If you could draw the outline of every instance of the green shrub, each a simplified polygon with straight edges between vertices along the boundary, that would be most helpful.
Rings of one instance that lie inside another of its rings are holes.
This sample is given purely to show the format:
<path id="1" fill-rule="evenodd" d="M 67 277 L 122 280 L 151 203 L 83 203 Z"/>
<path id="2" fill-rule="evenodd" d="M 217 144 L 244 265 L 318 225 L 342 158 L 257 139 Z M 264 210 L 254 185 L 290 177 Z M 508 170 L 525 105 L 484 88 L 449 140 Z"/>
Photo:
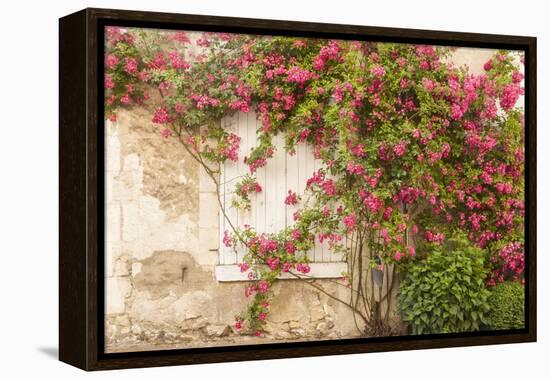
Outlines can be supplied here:
<path id="1" fill-rule="evenodd" d="M 520 282 L 505 282 L 495 286 L 490 292 L 489 304 L 490 308 L 487 318 L 488 322 L 488 328 L 494 330 L 501 330 L 520 329 L 524 328 L 525 315 L 524 310 L 525 292 L 525 288 Z"/>
<path id="2" fill-rule="evenodd" d="M 487 272 L 484 266 L 484 255 L 480 249 L 470 246 L 467 242 L 454 240 L 449 242 L 445 246 L 433 247 L 424 259 L 412 262 L 404 267 L 403 278 L 399 289 L 398 302 L 398 309 L 404 321 L 411 326 L 413 334 L 429 334 L 474 331 L 478 330 L 487 323 L 485 316 L 489 309 L 488 301 L 489 293 L 485 285 L 485 279 Z"/>

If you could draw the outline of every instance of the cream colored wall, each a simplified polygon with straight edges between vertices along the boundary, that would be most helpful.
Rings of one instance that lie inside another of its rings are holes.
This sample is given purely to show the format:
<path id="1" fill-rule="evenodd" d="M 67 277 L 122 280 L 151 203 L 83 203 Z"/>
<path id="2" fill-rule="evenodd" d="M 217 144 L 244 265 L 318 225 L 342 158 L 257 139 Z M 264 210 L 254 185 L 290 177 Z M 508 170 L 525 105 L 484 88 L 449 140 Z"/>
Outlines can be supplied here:
<path id="1" fill-rule="evenodd" d="M 473 48 L 459 48 L 452 53 L 451 58 L 452 63 L 458 67 L 467 66 L 470 73 L 477 75 L 483 74 L 484 70 L 483 67 L 484 63 L 488 61 L 495 53 L 495 50 L 491 49 Z"/>

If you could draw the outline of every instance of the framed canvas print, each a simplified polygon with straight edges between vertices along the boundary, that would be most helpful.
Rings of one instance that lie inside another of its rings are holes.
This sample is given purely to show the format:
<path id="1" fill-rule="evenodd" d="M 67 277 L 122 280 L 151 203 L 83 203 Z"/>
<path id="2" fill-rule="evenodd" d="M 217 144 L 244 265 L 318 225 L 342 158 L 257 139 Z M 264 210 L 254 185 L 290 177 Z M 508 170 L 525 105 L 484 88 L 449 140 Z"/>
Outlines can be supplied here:
<path id="1" fill-rule="evenodd" d="M 87 9 L 60 19 L 60 360 L 84 369 L 91 370 L 536 341 L 536 38 L 96 9 Z"/>

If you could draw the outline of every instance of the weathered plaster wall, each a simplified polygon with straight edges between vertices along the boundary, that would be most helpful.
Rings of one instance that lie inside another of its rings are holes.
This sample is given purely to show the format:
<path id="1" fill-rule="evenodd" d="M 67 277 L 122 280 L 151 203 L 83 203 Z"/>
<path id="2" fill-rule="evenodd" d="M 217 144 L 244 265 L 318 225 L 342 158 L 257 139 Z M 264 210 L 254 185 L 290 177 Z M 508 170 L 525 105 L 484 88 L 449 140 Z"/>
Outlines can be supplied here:
<path id="1" fill-rule="evenodd" d="M 244 296 L 244 283 L 218 283 L 214 275 L 214 267 L 218 262 L 218 211 L 214 184 L 174 139 L 162 139 L 151 123 L 151 115 L 142 109 L 135 108 L 130 111 L 120 111 L 117 122 L 106 124 L 106 199 L 107 231 L 105 279 L 106 283 L 106 351 L 128 351 L 266 342 L 308 339 L 353 337 L 358 335 L 351 312 L 347 308 L 304 284 L 296 281 L 281 281 L 275 285 L 275 299 L 272 304 L 266 335 L 262 338 L 243 336 L 233 331 L 234 316 L 246 307 L 247 300 Z M 480 73 L 484 63 L 495 51 L 474 49 L 458 49 L 453 56 L 453 62 L 459 66 L 467 64 L 473 73 Z M 346 298 L 348 290 L 342 286 L 320 281 L 327 290 L 341 298 Z M 395 305 L 395 292 L 392 300 Z"/>
<path id="2" fill-rule="evenodd" d="M 488 61 L 495 53 L 495 50 L 491 49 L 475 48 L 458 48 L 453 52 L 451 56 L 451 60 L 457 67 L 468 66 L 470 73 L 477 75 L 483 74 L 484 70 L 483 67 L 484 63 Z"/>

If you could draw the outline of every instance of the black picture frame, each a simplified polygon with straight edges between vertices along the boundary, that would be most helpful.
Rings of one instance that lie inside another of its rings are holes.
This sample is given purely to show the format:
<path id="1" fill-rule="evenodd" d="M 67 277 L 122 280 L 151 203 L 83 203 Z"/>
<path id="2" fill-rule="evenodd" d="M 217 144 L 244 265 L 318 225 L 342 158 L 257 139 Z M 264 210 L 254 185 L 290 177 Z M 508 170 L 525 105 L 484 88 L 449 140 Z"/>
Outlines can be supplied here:
<path id="1" fill-rule="evenodd" d="M 59 168 L 60 172 L 59 185 L 59 356 L 60 360 L 85 370 L 99 370 L 250 360 L 361 353 L 526 342 L 536 341 L 536 121 L 536 38 L 530 37 L 450 32 L 298 22 L 88 8 L 59 19 Z M 162 28 L 349 39 L 522 50 L 525 54 L 525 162 L 526 206 L 525 228 L 526 270 L 526 321 L 524 330 L 374 338 L 236 346 L 105 354 L 103 350 L 103 215 L 103 83 L 103 27 L 107 25 Z"/>

